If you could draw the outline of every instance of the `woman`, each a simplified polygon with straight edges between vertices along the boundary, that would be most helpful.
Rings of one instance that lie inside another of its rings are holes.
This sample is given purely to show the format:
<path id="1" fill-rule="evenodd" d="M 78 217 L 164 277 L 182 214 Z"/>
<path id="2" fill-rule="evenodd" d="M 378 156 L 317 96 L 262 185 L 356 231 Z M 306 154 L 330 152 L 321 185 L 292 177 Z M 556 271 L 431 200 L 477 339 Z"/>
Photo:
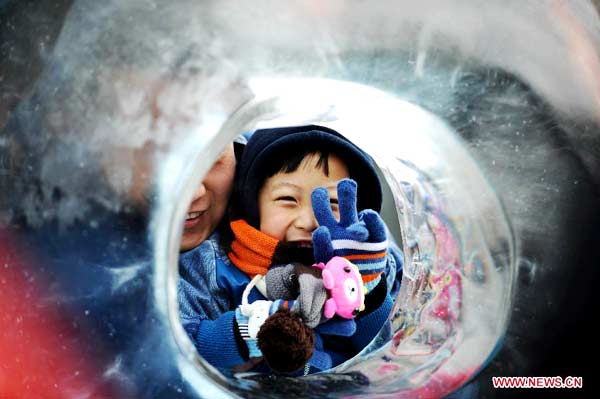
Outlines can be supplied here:
<path id="1" fill-rule="evenodd" d="M 236 162 L 233 144 L 230 144 L 223 152 L 213 165 L 195 192 L 185 220 L 180 249 L 181 252 L 189 251 L 198 246 L 213 234 L 223 219 L 232 189 Z"/>
<path id="2" fill-rule="evenodd" d="M 186 217 L 180 247 L 179 268 L 180 278 L 178 284 L 178 298 L 181 322 L 188 332 L 193 329 L 199 313 L 211 319 L 216 318 L 229 309 L 229 298 L 224 297 L 216 282 L 217 269 L 226 269 L 232 266 L 222 245 L 223 236 L 228 234 L 228 219 L 225 215 L 234 180 L 236 161 L 234 143 L 228 145 L 211 168 L 195 192 Z"/>

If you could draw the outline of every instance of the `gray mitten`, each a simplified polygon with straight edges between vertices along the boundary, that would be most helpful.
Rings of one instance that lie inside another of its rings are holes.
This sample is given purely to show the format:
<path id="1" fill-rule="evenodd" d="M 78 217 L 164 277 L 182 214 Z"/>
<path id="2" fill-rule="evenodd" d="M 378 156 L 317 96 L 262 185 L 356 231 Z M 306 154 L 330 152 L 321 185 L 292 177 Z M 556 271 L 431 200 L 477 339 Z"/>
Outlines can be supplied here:
<path id="1" fill-rule="evenodd" d="M 328 294 L 321 276 L 321 270 L 315 267 L 299 265 L 296 269 L 299 287 L 300 287 L 299 294 L 292 309 L 300 312 L 306 325 L 311 328 L 314 328 L 322 322 L 327 320 L 323 313 L 323 307 L 328 298 Z"/>
<path id="2" fill-rule="evenodd" d="M 266 276 L 266 282 L 267 298 L 272 300 L 279 299 L 291 300 L 295 298 L 296 302 L 290 310 L 295 311 L 300 313 L 305 324 L 310 328 L 314 328 L 322 322 L 327 320 L 323 314 L 323 307 L 327 299 L 327 291 L 322 280 L 320 269 L 312 266 L 306 266 L 299 264 L 287 264 L 289 265 L 272 266 L 269 270 Z"/>

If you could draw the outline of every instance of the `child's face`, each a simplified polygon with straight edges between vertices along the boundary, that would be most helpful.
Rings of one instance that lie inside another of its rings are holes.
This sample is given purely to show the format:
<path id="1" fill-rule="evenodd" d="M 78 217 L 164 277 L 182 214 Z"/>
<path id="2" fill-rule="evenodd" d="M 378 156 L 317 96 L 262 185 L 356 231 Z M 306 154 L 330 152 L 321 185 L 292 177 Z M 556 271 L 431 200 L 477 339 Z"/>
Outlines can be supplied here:
<path id="1" fill-rule="evenodd" d="M 305 157 L 297 169 L 291 173 L 278 173 L 267 179 L 259 191 L 260 230 L 264 233 L 279 240 L 288 242 L 311 243 L 312 233 L 318 226 L 312 209 L 311 196 L 313 190 L 318 187 L 324 187 L 328 190 L 331 199 L 333 212 L 339 221 L 339 211 L 337 201 L 338 196 L 336 187 L 339 180 L 349 177 L 348 169 L 341 159 L 334 155 L 329 155 L 328 161 L 329 167 L 329 176 L 325 175 L 324 170 L 316 165 L 319 159 L 319 155 L 310 155 Z"/>

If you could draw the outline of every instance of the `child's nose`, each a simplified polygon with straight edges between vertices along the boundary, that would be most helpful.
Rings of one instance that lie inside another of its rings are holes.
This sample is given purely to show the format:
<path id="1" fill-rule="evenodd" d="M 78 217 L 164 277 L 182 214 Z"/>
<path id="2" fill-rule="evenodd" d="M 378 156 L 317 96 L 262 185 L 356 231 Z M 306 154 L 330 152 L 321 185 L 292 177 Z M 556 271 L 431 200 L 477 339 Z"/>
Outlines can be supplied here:
<path id="1" fill-rule="evenodd" d="M 315 230 L 319 226 L 316 219 L 311 205 L 307 206 L 304 206 L 301 208 L 295 223 L 296 227 L 311 232 Z"/>

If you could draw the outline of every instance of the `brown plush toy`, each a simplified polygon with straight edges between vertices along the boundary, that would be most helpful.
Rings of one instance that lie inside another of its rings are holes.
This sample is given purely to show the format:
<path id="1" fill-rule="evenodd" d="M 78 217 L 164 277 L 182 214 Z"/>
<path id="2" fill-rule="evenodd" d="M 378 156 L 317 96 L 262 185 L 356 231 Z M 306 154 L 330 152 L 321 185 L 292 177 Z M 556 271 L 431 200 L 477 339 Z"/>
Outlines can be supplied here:
<path id="1" fill-rule="evenodd" d="M 314 345 L 314 331 L 305 324 L 300 314 L 284 308 L 277 311 L 265 320 L 257 335 L 258 346 L 263 354 L 265 360 L 271 369 L 277 372 L 284 373 L 293 373 L 303 368 L 311 357 L 313 353 Z"/>

